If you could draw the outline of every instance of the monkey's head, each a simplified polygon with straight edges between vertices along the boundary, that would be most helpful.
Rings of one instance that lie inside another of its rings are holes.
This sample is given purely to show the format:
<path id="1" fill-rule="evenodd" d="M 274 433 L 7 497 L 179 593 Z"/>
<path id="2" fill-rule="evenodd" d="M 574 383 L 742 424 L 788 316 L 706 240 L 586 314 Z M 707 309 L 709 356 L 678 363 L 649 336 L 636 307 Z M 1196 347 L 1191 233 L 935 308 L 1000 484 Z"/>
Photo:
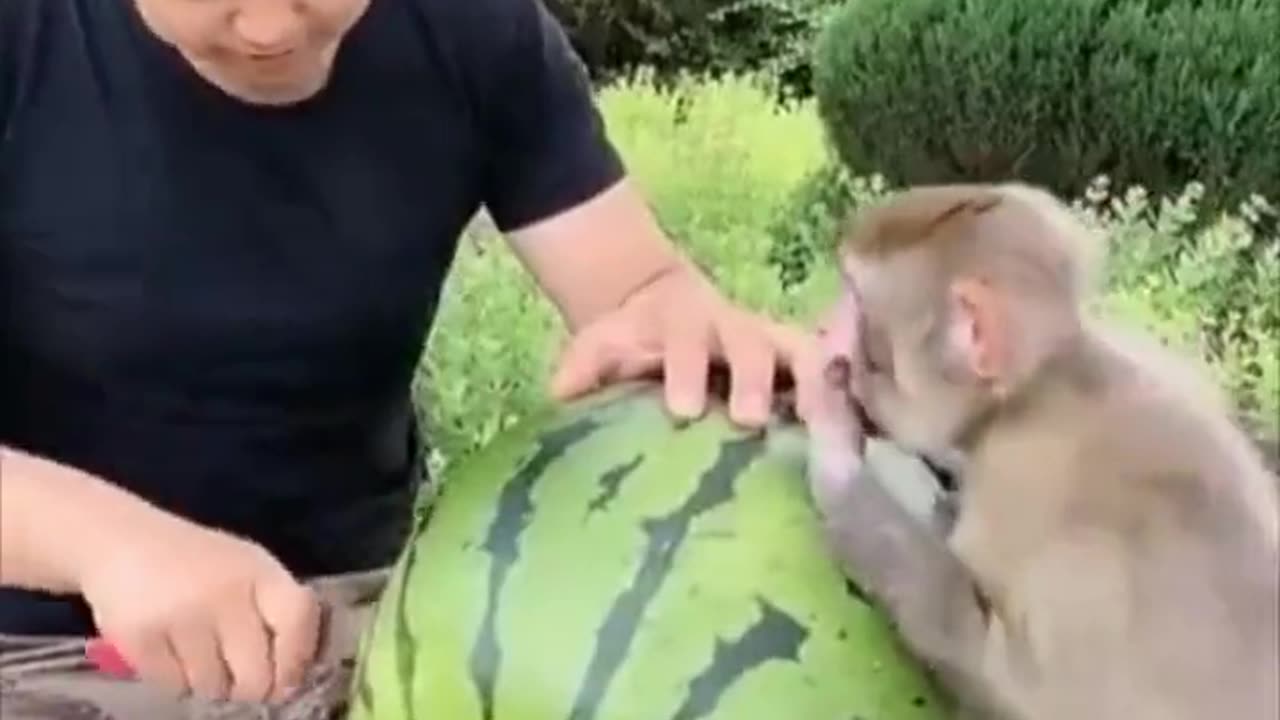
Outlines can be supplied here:
<path id="1" fill-rule="evenodd" d="M 850 388 L 871 424 L 871 431 L 926 455 L 941 456 L 963 446 L 965 435 L 979 420 L 1013 398 L 1036 377 L 1040 367 L 1082 331 L 1082 304 L 1094 254 L 1092 239 L 1064 207 L 1045 192 L 1022 185 L 929 185 L 907 190 L 855 216 L 843 234 L 840 256 L 845 293 L 827 317 L 827 352 L 844 350 L 853 369 Z"/>

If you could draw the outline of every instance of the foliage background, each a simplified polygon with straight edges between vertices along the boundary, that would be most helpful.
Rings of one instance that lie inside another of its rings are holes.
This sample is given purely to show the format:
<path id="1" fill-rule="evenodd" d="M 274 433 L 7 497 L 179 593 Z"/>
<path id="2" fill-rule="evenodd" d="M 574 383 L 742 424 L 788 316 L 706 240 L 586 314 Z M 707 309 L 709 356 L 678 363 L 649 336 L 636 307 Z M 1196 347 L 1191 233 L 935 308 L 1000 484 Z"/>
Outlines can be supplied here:
<path id="1" fill-rule="evenodd" d="M 727 74 L 716 80 L 659 78 L 648 72 L 604 84 L 599 97 L 611 134 L 666 230 L 738 301 L 797 322 L 809 322 L 835 288 L 829 257 L 835 220 L 893 187 L 875 175 L 852 176 L 841 168 L 827 144 L 817 103 L 812 99 L 779 105 L 777 81 L 768 75 Z M 1111 262 L 1099 309 L 1154 332 L 1162 339 L 1204 360 L 1206 370 L 1237 398 L 1242 418 L 1269 451 L 1275 453 L 1280 426 L 1280 240 L 1260 234 L 1258 218 L 1275 212 L 1259 197 L 1234 214 L 1203 211 L 1203 188 L 1193 182 L 1175 197 L 1158 198 L 1135 186 L 1114 190 L 1097 181 L 1074 200 L 1077 211 L 1108 240 Z M 502 428 L 546 402 L 546 384 L 564 336 L 554 312 L 501 241 L 479 219 L 460 251 L 414 387 L 433 452 L 430 463 L 436 473 L 478 448 Z"/>
<path id="2" fill-rule="evenodd" d="M 1120 185 L 1140 184 L 1157 194 L 1176 194 L 1193 180 L 1203 187 L 1201 203 L 1215 209 L 1232 209 L 1254 192 L 1280 197 L 1280 3 L 1269 0 L 853 0 L 834 10 L 816 42 L 813 85 L 841 160 L 858 174 L 879 172 L 896 184 L 960 180 L 985 181 L 1015 177 L 1049 187 L 1063 195 L 1081 195 L 1096 175 L 1107 174 Z"/>

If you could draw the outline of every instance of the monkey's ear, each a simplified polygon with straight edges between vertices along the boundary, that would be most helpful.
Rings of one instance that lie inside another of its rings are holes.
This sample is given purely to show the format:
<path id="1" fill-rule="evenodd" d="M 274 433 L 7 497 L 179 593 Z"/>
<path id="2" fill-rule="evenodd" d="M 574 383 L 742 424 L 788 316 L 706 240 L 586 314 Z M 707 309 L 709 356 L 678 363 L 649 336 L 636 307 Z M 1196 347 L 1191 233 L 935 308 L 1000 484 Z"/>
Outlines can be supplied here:
<path id="1" fill-rule="evenodd" d="M 999 380 L 1007 365 L 1007 347 L 1009 330 L 1002 298 L 997 290 L 981 280 L 973 279 L 961 279 L 952 283 L 949 301 L 951 305 L 949 335 L 950 347 L 961 354 L 970 372 L 979 379 L 988 382 Z"/>

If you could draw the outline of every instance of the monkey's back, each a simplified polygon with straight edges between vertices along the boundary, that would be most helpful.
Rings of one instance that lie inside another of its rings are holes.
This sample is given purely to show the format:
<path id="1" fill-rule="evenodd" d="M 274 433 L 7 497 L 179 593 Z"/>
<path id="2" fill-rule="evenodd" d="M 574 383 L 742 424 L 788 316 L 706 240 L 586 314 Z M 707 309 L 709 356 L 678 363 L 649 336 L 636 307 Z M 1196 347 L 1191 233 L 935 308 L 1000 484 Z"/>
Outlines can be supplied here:
<path id="1" fill-rule="evenodd" d="M 1129 679 L 1122 691 L 1162 704 L 1167 719 L 1224 717 L 1272 720 L 1277 716 L 1277 683 L 1280 676 L 1280 553 L 1277 549 L 1277 501 L 1275 481 L 1243 431 L 1235 425 L 1224 402 L 1192 365 L 1175 353 L 1129 339 L 1121 343 L 1102 344 L 1086 391 L 1063 392 L 1029 435 L 1040 439 L 1052 460 L 1038 469 L 1041 500 L 1057 507 L 1041 508 L 1041 547 L 1061 547 L 1073 542 L 1095 554 L 1063 583 L 1093 583 L 1114 605 L 1095 620 L 1128 640 L 1113 646 L 1115 675 Z M 1034 573 L 1035 549 L 1026 549 L 1027 573 Z M 1096 662 L 1103 667 L 1108 660 L 1101 648 Z M 1182 714 L 1187 707 L 1211 714 Z"/>

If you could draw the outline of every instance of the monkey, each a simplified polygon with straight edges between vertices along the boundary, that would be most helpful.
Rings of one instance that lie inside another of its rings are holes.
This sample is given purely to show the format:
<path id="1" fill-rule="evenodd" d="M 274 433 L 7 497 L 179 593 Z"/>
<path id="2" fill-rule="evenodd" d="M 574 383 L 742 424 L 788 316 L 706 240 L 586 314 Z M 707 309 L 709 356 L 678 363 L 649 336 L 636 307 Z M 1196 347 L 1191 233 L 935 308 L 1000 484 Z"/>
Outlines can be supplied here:
<path id="1" fill-rule="evenodd" d="M 1280 506 L 1276 480 L 1229 413 L 1228 400 L 1188 358 L 1135 331 L 1102 321 L 1087 306 L 1102 260 L 1101 244 L 1047 189 L 1012 182 L 915 185 L 861 211 L 845 222 L 837 256 L 843 287 L 819 329 L 823 394 L 808 414 L 808 481 L 834 555 L 855 585 L 886 610 L 906 648 L 922 660 L 957 702 L 961 717 L 999 720 L 1276 720 L 1280 715 Z M 880 438 L 928 460 L 954 477 L 954 515 L 949 522 L 922 522 L 894 502 L 864 454 L 868 438 Z"/>

